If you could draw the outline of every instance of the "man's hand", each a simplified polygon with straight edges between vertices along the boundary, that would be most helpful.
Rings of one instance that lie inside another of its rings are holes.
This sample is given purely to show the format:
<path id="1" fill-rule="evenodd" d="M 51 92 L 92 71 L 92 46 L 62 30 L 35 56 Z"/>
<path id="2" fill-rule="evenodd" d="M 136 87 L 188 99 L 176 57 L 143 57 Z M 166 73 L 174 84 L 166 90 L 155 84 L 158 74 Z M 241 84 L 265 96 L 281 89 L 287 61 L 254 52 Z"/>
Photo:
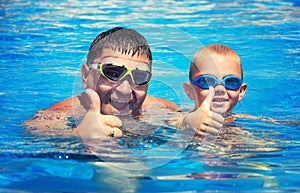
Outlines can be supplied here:
<path id="1" fill-rule="evenodd" d="M 87 106 L 89 107 L 88 111 L 85 115 L 81 123 L 79 124 L 78 129 L 80 136 L 84 138 L 102 138 L 107 136 L 116 137 L 118 137 L 117 138 L 122 136 L 122 132 L 119 128 L 123 125 L 122 124 L 121 120 L 117 117 L 113 115 L 105 115 L 101 114 L 101 103 L 100 99 L 98 95 L 94 90 L 90 89 L 86 89 L 86 100 L 85 100 L 88 104 Z"/>
<path id="2" fill-rule="evenodd" d="M 199 108 L 192 112 L 186 115 L 183 120 L 182 125 L 183 129 L 187 128 L 191 128 L 195 130 L 196 134 L 199 135 L 203 136 L 207 134 L 208 133 L 218 133 L 219 129 L 222 128 L 224 122 L 224 118 L 221 114 L 211 111 L 211 103 L 214 96 L 214 89 L 213 87 L 209 87 L 209 94 L 203 102 L 199 107 Z"/>

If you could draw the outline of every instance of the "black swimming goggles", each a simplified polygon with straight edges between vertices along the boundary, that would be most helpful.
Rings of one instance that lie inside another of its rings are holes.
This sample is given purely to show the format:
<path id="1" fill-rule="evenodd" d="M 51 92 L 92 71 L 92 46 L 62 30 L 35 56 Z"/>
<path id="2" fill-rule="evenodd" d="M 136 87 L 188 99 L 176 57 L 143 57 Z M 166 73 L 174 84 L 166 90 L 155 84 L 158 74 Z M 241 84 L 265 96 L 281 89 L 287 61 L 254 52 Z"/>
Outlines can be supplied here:
<path id="1" fill-rule="evenodd" d="M 132 82 L 136 85 L 145 85 L 149 83 L 151 79 L 151 72 L 149 71 L 141 70 L 137 68 L 130 68 L 123 65 L 111 62 L 109 63 L 95 64 L 91 64 L 91 68 L 97 69 L 100 74 L 107 79 L 113 81 L 119 81 L 123 80 L 128 74 L 131 78 Z"/>
<path id="2" fill-rule="evenodd" d="M 209 86 L 215 87 L 217 84 L 221 84 L 224 85 L 225 88 L 229 90 L 237 90 L 242 84 L 242 80 L 238 77 L 233 75 L 229 75 L 224 77 L 223 80 L 219 80 L 214 76 L 209 74 L 206 74 L 199 76 L 192 80 L 191 81 L 192 84 L 194 84 L 203 89 L 209 89 Z"/>

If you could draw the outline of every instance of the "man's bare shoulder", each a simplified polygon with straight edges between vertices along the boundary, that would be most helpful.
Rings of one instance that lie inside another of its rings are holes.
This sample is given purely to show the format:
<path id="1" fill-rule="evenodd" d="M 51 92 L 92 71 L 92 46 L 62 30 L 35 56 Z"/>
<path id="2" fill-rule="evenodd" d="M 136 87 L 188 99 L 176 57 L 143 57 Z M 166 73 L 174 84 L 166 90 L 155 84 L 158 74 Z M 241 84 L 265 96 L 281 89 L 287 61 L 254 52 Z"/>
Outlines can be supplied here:
<path id="1" fill-rule="evenodd" d="M 36 113 L 28 120 L 24 122 L 23 126 L 27 129 L 33 131 L 42 132 L 46 132 L 46 133 L 55 131 L 55 133 L 71 133 L 75 131 L 76 125 L 75 118 L 79 116 L 84 110 L 83 106 L 81 104 L 80 99 L 80 95 L 67 99 L 62 101 L 46 109 L 41 110 Z"/>
<path id="2" fill-rule="evenodd" d="M 179 107 L 174 103 L 168 100 L 161 98 L 159 98 L 149 95 L 148 94 L 142 106 L 142 109 L 144 109 L 148 108 L 152 106 L 158 106 L 156 105 L 162 106 L 167 109 L 172 110 L 170 111 L 175 111 L 179 110 Z"/>
<path id="3" fill-rule="evenodd" d="M 24 127 L 29 130 L 34 131 L 38 130 L 40 131 L 51 130 L 56 129 L 54 130 L 60 129 L 58 130 L 64 129 L 73 128 L 72 121 L 71 122 L 72 112 L 69 110 L 51 110 L 45 109 L 47 110 L 41 110 L 39 111 L 33 116 L 28 120 L 24 122 Z"/>
<path id="4" fill-rule="evenodd" d="M 80 106 L 81 103 L 80 100 L 82 94 L 75 96 L 64 100 L 49 107 L 48 110 L 61 110 L 68 109 L 74 106 Z"/>

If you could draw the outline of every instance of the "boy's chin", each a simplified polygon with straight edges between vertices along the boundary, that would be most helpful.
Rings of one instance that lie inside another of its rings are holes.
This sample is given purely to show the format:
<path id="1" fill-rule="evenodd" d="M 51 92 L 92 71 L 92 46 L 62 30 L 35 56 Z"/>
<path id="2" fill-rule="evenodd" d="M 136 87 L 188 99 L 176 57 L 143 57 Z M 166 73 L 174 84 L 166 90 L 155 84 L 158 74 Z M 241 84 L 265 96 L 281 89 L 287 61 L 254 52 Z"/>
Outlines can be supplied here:
<path id="1" fill-rule="evenodd" d="M 212 107 L 211 110 L 216 113 L 218 113 L 224 116 L 227 114 L 227 111 L 225 107 L 217 107 L 219 108 Z"/>
<path id="2" fill-rule="evenodd" d="M 221 115 L 226 116 L 228 114 L 230 107 L 230 105 L 228 103 L 224 102 L 225 103 L 221 102 L 222 103 L 218 102 L 212 102 L 211 105 L 211 110 L 214 112 L 221 114 Z"/>

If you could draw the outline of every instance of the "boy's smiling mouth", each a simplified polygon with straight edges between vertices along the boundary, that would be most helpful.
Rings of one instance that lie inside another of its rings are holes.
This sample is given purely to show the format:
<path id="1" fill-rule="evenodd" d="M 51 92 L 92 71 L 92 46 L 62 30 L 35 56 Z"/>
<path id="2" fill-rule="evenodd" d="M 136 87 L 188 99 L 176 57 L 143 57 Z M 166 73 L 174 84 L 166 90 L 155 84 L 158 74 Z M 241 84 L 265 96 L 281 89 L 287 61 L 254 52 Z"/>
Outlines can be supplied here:
<path id="1" fill-rule="evenodd" d="M 222 114 L 226 112 L 227 101 L 228 103 L 229 99 L 224 98 L 221 98 L 217 97 L 219 98 L 213 98 L 212 103 L 212 107 L 214 110 L 215 111 L 219 113 L 223 113 Z"/>
<path id="2" fill-rule="evenodd" d="M 224 98 L 213 98 L 212 102 L 225 102 L 230 101 L 228 99 Z"/>

